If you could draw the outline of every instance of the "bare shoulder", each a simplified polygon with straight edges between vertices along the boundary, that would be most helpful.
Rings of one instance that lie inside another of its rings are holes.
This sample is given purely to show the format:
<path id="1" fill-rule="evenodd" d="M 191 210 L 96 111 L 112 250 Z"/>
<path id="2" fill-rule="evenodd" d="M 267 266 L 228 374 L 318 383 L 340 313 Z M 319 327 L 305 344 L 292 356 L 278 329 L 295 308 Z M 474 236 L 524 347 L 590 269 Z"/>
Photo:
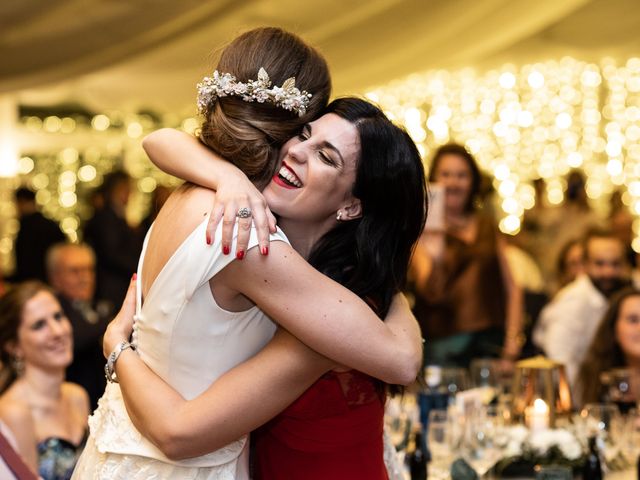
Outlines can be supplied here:
<path id="1" fill-rule="evenodd" d="M 69 382 L 65 382 L 62 386 L 62 393 L 64 398 L 68 401 L 75 406 L 88 410 L 89 398 L 88 394 L 85 389 L 81 386 L 77 384 Z"/>
<path id="2" fill-rule="evenodd" d="M 16 428 L 28 430 L 34 427 L 32 414 L 27 402 L 23 401 L 20 397 L 12 392 L 6 392 L 0 399 L 0 419 L 9 426 L 9 427 L 13 432 Z"/>

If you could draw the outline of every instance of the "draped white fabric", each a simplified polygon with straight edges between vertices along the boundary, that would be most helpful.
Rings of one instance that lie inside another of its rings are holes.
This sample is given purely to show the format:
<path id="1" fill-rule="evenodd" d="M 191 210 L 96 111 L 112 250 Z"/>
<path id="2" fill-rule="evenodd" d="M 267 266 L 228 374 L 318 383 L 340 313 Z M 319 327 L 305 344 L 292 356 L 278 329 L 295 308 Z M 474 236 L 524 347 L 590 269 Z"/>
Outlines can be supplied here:
<path id="1" fill-rule="evenodd" d="M 193 112 L 194 84 L 213 66 L 213 52 L 239 32 L 260 25 L 277 25 L 295 31 L 323 51 L 332 69 L 336 94 L 365 91 L 369 87 L 429 68 L 492 67 L 507 61 L 521 63 L 570 55 L 593 61 L 607 54 L 625 58 L 640 54 L 640 11 L 637 0 L 309 0 L 302 2 L 295 0 L 21 0 L 0 2 L 0 93 L 12 93 L 22 102 L 40 104 L 75 101 L 97 109 L 146 107 L 163 111 Z"/>

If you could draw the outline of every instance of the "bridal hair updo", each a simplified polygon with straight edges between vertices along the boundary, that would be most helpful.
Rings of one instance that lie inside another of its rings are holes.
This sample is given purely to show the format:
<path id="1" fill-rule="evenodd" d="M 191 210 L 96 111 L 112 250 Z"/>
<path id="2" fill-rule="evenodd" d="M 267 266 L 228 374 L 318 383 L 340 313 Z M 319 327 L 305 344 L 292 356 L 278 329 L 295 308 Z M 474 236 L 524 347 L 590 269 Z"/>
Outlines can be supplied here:
<path id="1" fill-rule="evenodd" d="M 300 117 L 296 113 L 268 103 L 246 102 L 239 96 L 232 95 L 219 98 L 208 104 L 204 112 L 205 118 L 201 127 L 200 140 L 217 153 L 237 166 L 260 188 L 264 187 L 276 172 L 278 151 L 283 143 L 298 133 L 303 125 L 317 118 L 329 100 L 331 84 L 327 63 L 320 53 L 305 43 L 297 36 L 279 28 L 268 27 L 251 30 L 234 39 L 222 52 L 216 69 L 221 73 L 230 73 L 240 82 L 258 79 L 258 71 L 263 67 L 274 86 L 281 86 L 288 79 L 294 76 L 296 87 L 312 94 L 306 113 Z"/>

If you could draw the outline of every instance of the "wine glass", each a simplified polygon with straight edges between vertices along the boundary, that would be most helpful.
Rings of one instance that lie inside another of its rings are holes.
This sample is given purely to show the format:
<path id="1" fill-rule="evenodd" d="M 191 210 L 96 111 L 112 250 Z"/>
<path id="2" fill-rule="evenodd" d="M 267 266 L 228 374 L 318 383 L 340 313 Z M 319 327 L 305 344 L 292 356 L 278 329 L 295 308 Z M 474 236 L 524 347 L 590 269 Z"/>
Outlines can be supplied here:
<path id="1" fill-rule="evenodd" d="M 481 478 L 502 458 L 502 448 L 498 445 L 502 442 L 508 416 L 504 412 L 504 406 L 482 406 L 469 412 L 462 447 L 463 457 L 476 471 Z"/>
<path id="2" fill-rule="evenodd" d="M 476 358 L 471 361 L 470 366 L 470 370 L 471 382 L 474 387 L 485 387 L 498 388 L 498 362 L 496 359 L 488 358 Z"/>
<path id="3" fill-rule="evenodd" d="M 640 411 L 635 408 L 629 410 L 625 416 L 622 439 L 620 443 L 622 452 L 624 456 L 631 465 L 634 465 L 640 455 Z"/>
<path id="4" fill-rule="evenodd" d="M 636 407 L 636 397 L 634 389 L 634 379 L 630 369 L 621 368 L 611 370 L 607 372 L 607 391 L 609 400 L 617 405 L 623 415 L 631 409 Z"/>
<path id="5" fill-rule="evenodd" d="M 583 422 L 584 433 L 586 437 L 595 436 L 597 439 L 598 448 L 602 451 L 610 449 L 617 449 L 624 432 L 624 422 L 617 405 L 610 403 L 601 404 L 593 403 L 585 405 L 580 414 Z"/>
<path id="6" fill-rule="evenodd" d="M 470 382 L 467 370 L 463 368 L 443 367 L 441 375 L 441 386 L 450 397 L 452 397 L 459 392 L 470 388 Z"/>
<path id="7" fill-rule="evenodd" d="M 448 479 L 450 474 L 450 467 L 452 458 L 451 437 L 451 427 L 446 410 L 442 410 L 436 409 L 429 412 L 428 434 L 427 436 L 428 448 L 430 455 L 430 462 L 428 468 L 428 477 L 440 480 Z"/>

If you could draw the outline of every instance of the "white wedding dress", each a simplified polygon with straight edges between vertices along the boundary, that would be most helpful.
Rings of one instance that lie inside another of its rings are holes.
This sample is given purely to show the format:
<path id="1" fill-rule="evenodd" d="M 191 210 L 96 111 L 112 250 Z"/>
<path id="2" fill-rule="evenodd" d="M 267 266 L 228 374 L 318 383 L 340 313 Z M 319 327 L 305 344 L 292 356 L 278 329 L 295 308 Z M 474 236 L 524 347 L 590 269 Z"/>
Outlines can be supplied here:
<path id="1" fill-rule="evenodd" d="M 151 369 L 187 399 L 192 399 L 204 391 L 221 375 L 257 353 L 273 336 L 275 326 L 262 311 L 255 307 L 243 312 L 228 312 L 217 305 L 210 290 L 209 281 L 235 258 L 235 254 L 224 255 L 220 252 L 221 224 L 215 236 L 217 240 L 211 247 L 204 242 L 208 215 L 174 253 L 157 276 L 142 305 L 139 288 L 134 336 L 140 357 Z M 118 384 L 110 383 L 89 421 L 90 437 L 72 478 L 76 480 L 188 480 L 248 480 L 248 439 L 247 435 L 217 451 L 198 457 L 177 461 L 170 460 L 135 428 L 127 414 Z M 138 269 L 138 285 L 141 285 L 141 268 L 146 252 L 150 231 L 145 241 Z M 270 240 L 288 242 L 284 234 L 279 230 Z M 253 228 L 248 249 L 259 244 Z"/>

